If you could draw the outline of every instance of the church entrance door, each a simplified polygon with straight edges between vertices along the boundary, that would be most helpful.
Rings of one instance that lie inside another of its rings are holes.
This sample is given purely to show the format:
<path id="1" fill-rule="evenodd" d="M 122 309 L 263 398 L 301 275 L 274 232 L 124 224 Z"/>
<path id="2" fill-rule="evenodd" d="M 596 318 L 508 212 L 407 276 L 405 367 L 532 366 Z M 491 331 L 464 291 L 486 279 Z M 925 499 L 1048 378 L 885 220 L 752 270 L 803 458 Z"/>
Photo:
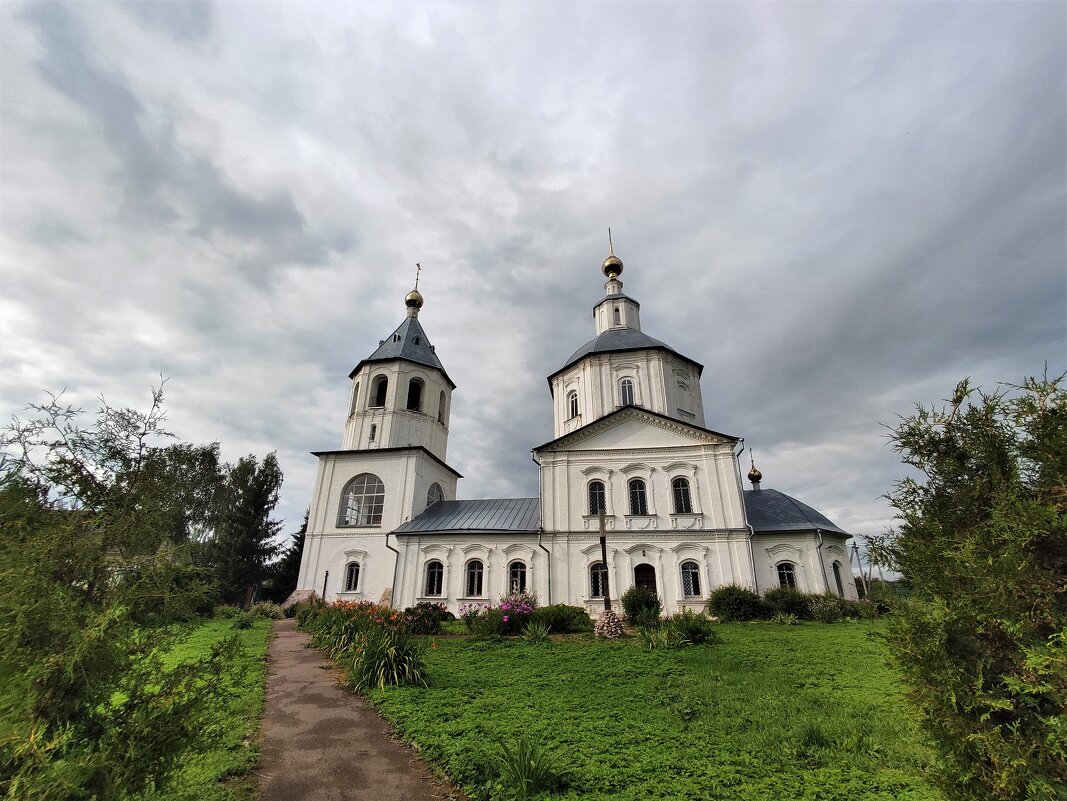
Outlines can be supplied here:
<path id="1" fill-rule="evenodd" d="M 653 593 L 657 593 L 656 576 L 655 569 L 651 564 L 643 563 L 636 566 L 634 570 L 634 579 L 637 586 L 643 587 L 649 590 Z"/>

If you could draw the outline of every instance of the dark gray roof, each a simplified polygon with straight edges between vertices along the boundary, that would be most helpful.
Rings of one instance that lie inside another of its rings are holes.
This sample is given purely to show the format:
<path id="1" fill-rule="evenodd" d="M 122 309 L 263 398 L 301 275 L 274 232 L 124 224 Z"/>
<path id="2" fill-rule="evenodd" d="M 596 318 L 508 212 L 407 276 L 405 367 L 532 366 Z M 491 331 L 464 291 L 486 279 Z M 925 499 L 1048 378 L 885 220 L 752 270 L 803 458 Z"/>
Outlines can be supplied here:
<path id="1" fill-rule="evenodd" d="M 809 506 L 774 489 L 744 490 L 744 499 L 748 520 L 755 533 L 764 533 L 788 531 L 812 531 L 817 529 L 828 532 L 847 534 L 821 513 Z"/>
<path id="2" fill-rule="evenodd" d="M 538 498 L 519 498 L 515 499 L 487 499 L 440 501 L 428 507 L 422 514 L 398 527 L 395 531 L 399 534 L 419 532 L 462 531 L 492 532 L 496 531 L 513 533 L 520 532 L 536 533 L 540 526 L 540 504 Z"/>
<path id="3" fill-rule="evenodd" d="M 370 362 L 377 362 L 400 359 L 427 366 L 440 370 L 451 385 L 455 386 L 448 377 L 421 325 L 416 317 L 407 317 L 389 337 L 382 341 L 376 351 L 357 365 L 349 375 L 353 377 L 363 364 Z"/>
<path id="4" fill-rule="evenodd" d="M 693 364 L 702 372 L 702 365 L 680 354 L 669 346 L 637 329 L 629 328 L 613 328 L 605 331 L 594 339 L 588 342 L 572 354 L 563 367 L 557 373 L 561 372 L 587 356 L 597 353 L 640 350 L 645 349 L 663 349 L 675 354 Z"/>

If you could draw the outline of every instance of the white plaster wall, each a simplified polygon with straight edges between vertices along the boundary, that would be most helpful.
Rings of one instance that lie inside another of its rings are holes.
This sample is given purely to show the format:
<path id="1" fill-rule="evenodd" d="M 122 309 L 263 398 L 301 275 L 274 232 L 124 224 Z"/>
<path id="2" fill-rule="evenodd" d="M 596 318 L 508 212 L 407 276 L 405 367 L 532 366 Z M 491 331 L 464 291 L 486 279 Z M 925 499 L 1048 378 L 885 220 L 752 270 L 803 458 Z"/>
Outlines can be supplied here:
<path id="1" fill-rule="evenodd" d="M 350 412 L 345 424 L 342 445 L 345 450 L 384 448 L 422 445 L 444 461 L 446 455 L 452 389 L 439 370 L 400 360 L 364 365 L 352 380 L 353 394 L 350 404 Z M 412 377 L 423 380 L 424 387 L 420 412 L 406 410 L 409 386 Z M 389 382 L 384 407 L 369 407 L 375 380 L 384 374 Z M 440 392 L 445 392 L 445 406 L 444 423 L 438 421 Z M 374 439 L 370 439 L 372 425 L 376 427 Z"/>
<path id="2" fill-rule="evenodd" d="M 814 531 L 773 534 L 758 534 L 754 536 L 752 546 L 760 593 L 780 586 L 776 566 L 781 560 L 794 563 L 798 589 L 804 592 L 813 593 L 837 592 L 832 567 L 834 561 L 841 562 L 842 582 L 846 598 L 855 601 L 858 597 L 849 564 L 846 548 L 847 539 L 840 535 L 824 533 L 821 564 L 818 543 L 818 537 Z"/>

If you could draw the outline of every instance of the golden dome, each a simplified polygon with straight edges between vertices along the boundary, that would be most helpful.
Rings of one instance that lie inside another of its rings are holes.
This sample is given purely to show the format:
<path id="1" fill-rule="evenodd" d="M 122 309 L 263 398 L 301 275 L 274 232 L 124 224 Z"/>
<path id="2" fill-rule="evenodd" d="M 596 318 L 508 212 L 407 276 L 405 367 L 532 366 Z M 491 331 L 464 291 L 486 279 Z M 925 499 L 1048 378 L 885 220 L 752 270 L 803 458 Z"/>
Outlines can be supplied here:
<path id="1" fill-rule="evenodd" d="M 762 478 L 762 473 L 753 465 L 747 475 L 748 478 L 751 482 L 756 483 L 760 482 Z"/>
<path id="2" fill-rule="evenodd" d="M 413 307 L 421 309 L 424 303 L 423 295 L 416 289 L 414 289 L 405 296 L 405 305 L 409 307 Z"/>
<path id="3" fill-rule="evenodd" d="M 602 264 L 602 270 L 607 277 L 609 278 L 620 275 L 623 270 L 623 261 L 612 253 Z"/>

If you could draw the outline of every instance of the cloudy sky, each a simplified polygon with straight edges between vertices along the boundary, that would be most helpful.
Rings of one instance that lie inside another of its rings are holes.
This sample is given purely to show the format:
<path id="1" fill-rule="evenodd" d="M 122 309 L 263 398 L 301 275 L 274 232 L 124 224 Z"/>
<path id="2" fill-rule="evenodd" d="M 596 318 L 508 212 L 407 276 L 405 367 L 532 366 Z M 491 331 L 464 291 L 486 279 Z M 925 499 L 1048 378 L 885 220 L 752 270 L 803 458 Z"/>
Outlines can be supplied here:
<path id="1" fill-rule="evenodd" d="M 457 387 L 448 459 L 463 475 L 461 498 L 537 494 L 530 448 L 552 438 L 547 376 L 593 334 L 590 306 L 604 293 L 599 268 L 612 226 L 627 293 L 641 300 L 643 330 L 705 365 L 702 383 L 709 427 L 746 438 L 770 487 L 798 496 L 855 533 L 883 530 L 893 516 L 881 496 L 903 472 L 883 428 L 918 403 L 938 402 L 964 375 L 987 387 L 1067 366 L 1065 235 L 1065 5 L 1061 3 L 379 3 L 52 3 L 1 4 L 0 420 L 59 389 L 91 409 L 96 396 L 142 406 L 151 385 L 165 375 L 171 428 L 188 441 L 221 441 L 226 458 L 277 450 L 286 478 L 280 513 L 294 531 L 311 494 L 317 450 L 339 447 L 351 368 L 399 324 L 418 260 L 426 304 L 420 319 Z"/>

